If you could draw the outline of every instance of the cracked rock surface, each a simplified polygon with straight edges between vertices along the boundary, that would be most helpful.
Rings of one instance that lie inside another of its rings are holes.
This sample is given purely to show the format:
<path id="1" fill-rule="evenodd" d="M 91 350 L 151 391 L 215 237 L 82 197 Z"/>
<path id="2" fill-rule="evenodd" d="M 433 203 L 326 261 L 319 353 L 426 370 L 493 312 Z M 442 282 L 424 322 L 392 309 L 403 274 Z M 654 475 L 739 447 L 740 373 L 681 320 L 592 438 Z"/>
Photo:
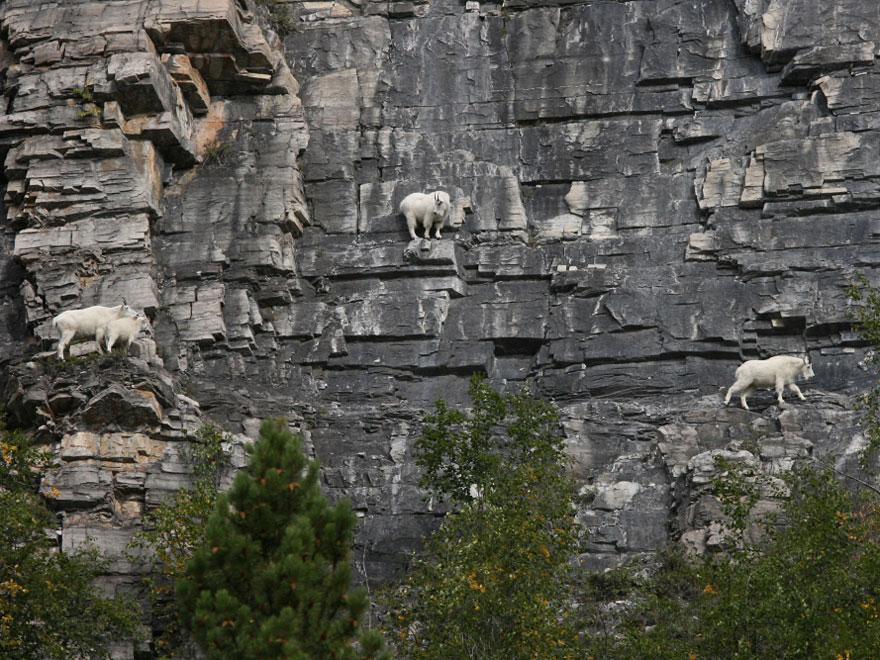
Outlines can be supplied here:
<path id="1" fill-rule="evenodd" d="M 718 456 L 775 475 L 812 456 L 852 471 L 862 439 L 852 398 L 872 382 L 859 365 L 866 349 L 852 328 L 844 286 L 859 271 L 880 282 L 880 67 L 880 6 L 872 0 L 747 0 L 580 2 L 569 0 L 286 1 L 288 31 L 280 37 L 267 27 L 265 9 L 242 0 L 29 2 L 9 0 L 0 9 L 7 112 L 0 121 L 6 183 L 0 251 L 0 356 L 8 409 L 57 448 L 65 544 L 96 528 L 105 548 L 119 548 L 143 511 L 185 481 L 176 448 L 202 419 L 217 419 L 245 443 L 263 417 L 285 415 L 321 462 L 327 493 L 351 498 L 361 518 L 356 556 L 364 579 L 388 580 L 439 514 L 420 492 L 411 452 L 421 416 L 438 397 L 461 404 L 471 372 L 485 372 L 498 387 L 527 386 L 560 405 L 574 474 L 581 488 L 578 517 L 591 530 L 584 566 L 606 568 L 677 538 L 700 551 L 722 543 L 724 522 L 711 486 Z M 74 306 L 117 303 L 121 296 L 151 316 L 156 335 L 127 360 L 58 369 L 36 355 L 51 348 L 51 316 Z M 751 412 L 721 404 L 741 360 L 781 353 L 810 354 L 816 376 L 783 411 L 769 392 L 753 396 Z M 411 243 L 397 205 L 411 191 L 447 190 L 463 226 L 436 240 Z M 120 559 L 114 579 L 122 583 L 137 570 Z M 768 489 L 761 511 L 778 504 Z"/>

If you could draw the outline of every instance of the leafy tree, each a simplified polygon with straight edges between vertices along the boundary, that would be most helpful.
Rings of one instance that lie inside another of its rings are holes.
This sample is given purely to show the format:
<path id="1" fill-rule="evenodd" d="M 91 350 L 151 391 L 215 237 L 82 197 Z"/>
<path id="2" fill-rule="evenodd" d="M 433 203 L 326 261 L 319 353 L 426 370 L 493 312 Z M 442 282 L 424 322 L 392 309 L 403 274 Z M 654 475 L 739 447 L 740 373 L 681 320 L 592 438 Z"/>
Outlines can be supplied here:
<path id="1" fill-rule="evenodd" d="M 348 504 L 342 501 L 332 508 L 319 490 L 317 464 L 304 458 L 301 438 L 290 433 L 281 419 L 263 422 L 258 441 L 250 447 L 250 465 L 238 473 L 230 490 L 220 496 L 208 520 L 203 544 L 196 549 L 183 577 L 177 583 L 178 602 L 183 619 L 208 658 L 321 658 L 373 658 L 381 654 L 382 640 L 375 631 L 359 635 L 361 617 L 368 605 L 365 589 L 351 589 L 350 550 L 356 519 Z"/>
<path id="2" fill-rule="evenodd" d="M 95 550 L 72 553 L 59 553 L 55 539 L 47 531 L 56 526 L 55 519 L 36 492 L 40 477 L 39 472 L 47 463 L 49 456 L 35 447 L 27 436 L 20 432 L 6 430 L 0 425 L 0 657 L 45 659 L 49 658 L 108 657 L 108 645 L 113 641 L 132 637 L 138 627 L 133 604 L 101 597 L 94 589 L 93 582 L 103 566 Z"/>
<path id="3" fill-rule="evenodd" d="M 146 579 L 154 626 L 159 629 L 154 644 L 160 657 L 183 653 L 190 640 L 181 626 L 173 595 L 175 581 L 184 576 L 186 566 L 196 548 L 203 543 L 207 519 L 214 509 L 219 493 L 221 479 L 228 464 L 228 458 L 222 445 L 229 439 L 217 426 L 207 423 L 199 429 L 183 455 L 193 471 L 193 482 L 190 487 L 181 489 L 144 517 L 143 528 L 134 537 L 131 544 L 133 549 L 147 550 L 155 560 Z"/>
<path id="4" fill-rule="evenodd" d="M 397 604 L 392 613 L 400 650 L 409 658 L 524 658 L 577 657 L 578 637 L 572 619 L 570 561 L 577 547 L 572 501 L 573 485 L 566 472 L 558 414 L 552 405 L 524 393 L 499 394 L 482 378 L 475 376 L 470 383 L 471 411 L 454 410 L 439 400 L 433 413 L 425 418 L 422 436 L 416 443 L 417 462 L 423 471 L 422 485 L 436 496 L 450 500 L 459 509 L 447 515 L 438 531 L 428 540 L 423 554 L 416 559 L 407 580 L 393 596 Z"/>
<path id="5" fill-rule="evenodd" d="M 789 478 L 793 493 L 784 506 L 783 524 L 769 531 L 766 540 L 730 554 L 689 561 L 676 553 L 666 554 L 662 568 L 650 580 L 633 582 L 636 605 L 618 630 L 618 640 L 592 650 L 597 657 L 660 658 L 797 658 L 876 657 L 880 652 L 880 595 L 877 590 L 880 579 L 880 501 L 873 492 L 851 492 L 829 472 L 806 469 Z"/>

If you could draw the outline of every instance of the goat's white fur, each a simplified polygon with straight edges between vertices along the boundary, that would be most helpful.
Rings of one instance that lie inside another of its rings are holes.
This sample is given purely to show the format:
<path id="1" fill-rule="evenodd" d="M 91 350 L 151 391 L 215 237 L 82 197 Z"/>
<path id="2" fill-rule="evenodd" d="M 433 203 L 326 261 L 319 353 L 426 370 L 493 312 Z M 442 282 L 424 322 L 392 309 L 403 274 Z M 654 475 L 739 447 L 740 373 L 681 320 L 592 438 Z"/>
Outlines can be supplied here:
<path id="1" fill-rule="evenodd" d="M 147 319 L 141 312 L 134 317 L 125 316 L 112 320 L 103 326 L 98 328 L 96 335 L 96 339 L 100 347 L 102 343 L 106 341 L 105 347 L 108 352 L 111 352 L 115 343 L 120 341 L 125 343 L 125 353 L 127 354 L 132 342 L 138 337 L 142 330 L 149 330 L 150 327 Z"/>
<path id="2" fill-rule="evenodd" d="M 405 216 L 409 232 L 412 240 L 417 239 L 416 229 L 420 224 L 424 229 L 425 238 L 430 238 L 432 226 L 436 238 L 441 239 L 440 230 L 444 224 L 451 208 L 450 196 L 444 191 L 435 191 L 430 193 L 413 193 L 405 197 L 401 202 L 399 207 L 400 213 Z"/>
<path id="3" fill-rule="evenodd" d="M 64 351 L 74 338 L 79 337 L 93 338 L 97 341 L 98 330 L 114 319 L 136 315 L 135 311 L 124 302 L 114 307 L 94 306 L 82 309 L 64 311 L 53 318 L 52 324 L 59 336 L 57 351 L 58 358 L 64 361 Z M 102 349 L 98 341 L 98 349 L 101 353 Z"/>
<path id="4" fill-rule="evenodd" d="M 739 394 L 743 408 L 749 409 L 746 398 L 759 388 L 775 388 L 780 408 L 786 406 L 781 395 L 786 385 L 802 400 L 806 399 L 794 381 L 799 377 L 807 379 L 813 377 L 814 373 L 808 358 L 784 355 L 780 355 L 761 360 L 750 360 L 743 363 L 735 372 L 736 380 L 726 393 L 724 404 L 728 404 L 732 396 Z"/>

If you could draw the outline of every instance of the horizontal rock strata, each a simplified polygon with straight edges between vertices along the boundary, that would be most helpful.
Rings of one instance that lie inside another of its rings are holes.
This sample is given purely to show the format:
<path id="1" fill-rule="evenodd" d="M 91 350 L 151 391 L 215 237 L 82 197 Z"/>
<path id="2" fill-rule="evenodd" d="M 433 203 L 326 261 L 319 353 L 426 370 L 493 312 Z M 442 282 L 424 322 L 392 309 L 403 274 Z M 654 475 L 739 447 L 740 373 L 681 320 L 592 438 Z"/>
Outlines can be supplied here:
<path id="1" fill-rule="evenodd" d="M 243 444 L 264 417 L 283 415 L 304 432 L 331 496 L 351 498 L 361 520 L 357 550 L 362 580 L 390 579 L 443 511 L 422 496 L 411 450 L 421 417 L 437 398 L 463 403 L 470 374 L 483 371 L 499 387 L 527 386 L 558 403 L 579 488 L 578 516 L 590 533 L 583 565 L 600 569 L 653 551 L 672 538 L 700 551 L 724 545 L 724 519 L 712 490 L 719 458 L 774 477 L 811 456 L 852 471 L 863 442 L 852 398 L 873 381 L 862 368 L 864 344 L 853 331 L 845 287 L 857 271 L 879 282 L 880 128 L 880 8 L 869 0 L 578 2 L 569 0 L 273 2 L 130 0 L 32 3 L 10 0 L 1 8 L 7 113 L 0 121 L 6 184 L 0 252 L 0 357 L 9 412 L 56 448 L 59 462 L 45 482 L 59 490 L 66 547 L 92 533 L 113 557 L 120 584 L 139 571 L 118 552 L 144 511 L 187 481 L 178 453 L 186 436 L 206 417 L 224 423 Z M 51 347 L 50 318 L 65 308 L 115 303 L 123 296 L 153 319 L 156 346 L 142 341 L 128 362 L 87 356 L 64 366 L 38 355 Z M 739 361 L 780 353 L 809 353 L 817 376 L 803 387 L 807 400 L 780 411 L 771 394 L 756 394 L 750 412 L 721 404 Z M 437 240 L 411 242 L 397 205 L 410 192 L 446 189 L 462 227 Z M 758 513 L 778 507 L 778 493 L 767 487 Z"/>

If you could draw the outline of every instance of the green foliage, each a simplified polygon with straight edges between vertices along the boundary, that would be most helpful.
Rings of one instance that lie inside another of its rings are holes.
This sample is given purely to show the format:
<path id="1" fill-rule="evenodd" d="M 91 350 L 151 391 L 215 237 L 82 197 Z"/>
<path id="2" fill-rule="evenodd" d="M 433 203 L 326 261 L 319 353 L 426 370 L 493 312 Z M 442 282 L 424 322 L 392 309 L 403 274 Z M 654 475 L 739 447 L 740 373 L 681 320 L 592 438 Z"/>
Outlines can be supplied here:
<path id="1" fill-rule="evenodd" d="M 81 109 L 78 113 L 78 118 L 95 117 L 99 117 L 103 114 L 101 108 L 94 102 L 94 98 L 91 89 L 87 86 L 82 87 L 76 87 L 72 88 L 73 93 L 78 97 Z"/>
<path id="2" fill-rule="evenodd" d="M 102 111 L 97 105 L 93 104 L 85 104 L 82 108 L 78 113 L 78 117 L 81 118 L 94 117 L 98 118 L 102 116 Z"/>
<path id="3" fill-rule="evenodd" d="M 186 565 L 196 548 L 203 543 L 207 518 L 214 509 L 218 497 L 221 477 L 229 462 L 222 446 L 229 438 L 217 426 L 206 424 L 200 428 L 183 454 L 192 471 L 194 483 L 188 488 L 181 489 L 144 517 L 143 528 L 133 537 L 132 548 L 147 550 L 155 560 L 150 575 L 146 580 L 155 625 L 161 630 L 155 641 L 157 651 L 164 657 L 184 649 L 189 640 L 180 625 L 177 608 L 173 598 L 174 582 L 184 575 Z"/>
<path id="4" fill-rule="evenodd" d="M 71 553 L 59 553 L 53 536 L 47 531 L 55 525 L 55 518 L 35 492 L 39 481 L 39 472 L 47 463 L 48 455 L 35 447 L 24 433 L 6 430 L 0 424 L 0 657 L 39 658 L 108 657 L 107 647 L 110 642 L 135 635 L 137 623 L 134 604 L 100 597 L 94 590 L 93 581 L 102 568 L 101 559 L 94 550 Z"/>
<path id="5" fill-rule="evenodd" d="M 282 0 L 256 0 L 256 4 L 266 9 L 268 21 L 275 32 L 282 37 L 294 31 L 296 24 L 295 16 L 291 11 L 288 4 Z"/>
<path id="6" fill-rule="evenodd" d="M 712 482 L 712 491 L 717 497 L 726 520 L 727 543 L 741 548 L 751 521 L 751 514 L 754 507 L 760 499 L 761 487 L 768 479 L 757 466 L 747 465 L 716 456 L 715 462 L 718 475 Z"/>
<path id="7" fill-rule="evenodd" d="M 84 87 L 77 87 L 72 88 L 73 93 L 79 98 L 82 103 L 87 103 L 93 101 L 93 96 L 90 88 L 86 86 Z"/>
<path id="8" fill-rule="evenodd" d="M 880 605 L 876 588 L 880 581 L 880 502 L 874 493 L 851 493 L 829 473 L 805 470 L 789 477 L 792 494 L 783 511 L 784 525 L 769 529 L 760 545 L 748 546 L 733 554 L 688 561 L 676 554 L 667 555 L 655 577 L 635 585 L 635 605 L 619 628 L 620 637 L 592 651 L 598 657 L 657 658 L 797 658 L 876 657 L 880 651 Z"/>
<path id="9" fill-rule="evenodd" d="M 482 501 L 492 501 L 496 495 L 502 498 L 510 495 L 511 480 L 520 481 L 526 472 L 535 473 L 538 478 L 555 479 L 564 476 L 564 439 L 560 432 L 558 411 L 550 404 L 532 397 L 525 391 L 504 395 L 497 392 L 481 376 L 473 376 L 469 390 L 473 406 L 470 412 L 452 409 L 442 400 L 435 403 L 435 412 L 425 418 L 421 437 L 416 442 L 417 464 L 422 470 L 421 485 L 441 497 L 449 498 L 457 504 L 473 501 L 473 490 L 477 490 Z"/>
<path id="10" fill-rule="evenodd" d="M 852 304 L 850 311 L 855 323 L 855 330 L 874 348 L 865 362 L 876 371 L 880 366 L 880 354 L 876 351 L 880 350 L 880 289 L 870 286 L 865 275 L 859 274 L 846 290 Z M 864 426 L 866 430 L 868 443 L 861 457 L 862 468 L 867 468 L 875 462 L 880 450 L 880 388 L 876 387 L 865 394 L 860 402 L 860 406 L 864 414 Z"/>
<path id="11" fill-rule="evenodd" d="M 880 346 L 880 289 L 871 286 L 864 274 L 858 274 L 847 288 L 847 295 L 852 302 L 851 313 L 856 323 L 856 329 L 863 338 L 873 346 Z M 872 361 L 876 364 L 879 360 L 875 357 Z"/>
<path id="12" fill-rule="evenodd" d="M 394 593 L 392 619 L 401 653 L 412 658 L 529 658 L 578 657 L 578 637 L 573 620 L 570 561 L 578 545 L 572 506 L 573 484 L 566 472 L 558 415 L 554 407 L 523 392 L 505 395 L 495 392 L 484 379 L 473 377 L 469 391 L 473 404 L 471 412 L 455 411 L 439 400 L 432 415 L 426 417 L 421 438 L 416 442 L 417 462 L 423 471 L 423 485 L 438 496 L 460 505 L 459 510 L 446 516 L 440 529 L 428 540 L 424 553 L 416 559 L 404 584 Z"/>
<path id="13" fill-rule="evenodd" d="M 203 165 L 224 164 L 232 150 L 232 145 L 228 142 L 222 141 L 218 139 L 206 146 L 203 155 Z"/>
<path id="14" fill-rule="evenodd" d="M 207 523 L 203 543 L 197 548 L 176 588 L 181 616 L 208 658 L 371 658 L 383 655 L 381 638 L 375 633 L 362 634 L 356 645 L 362 615 L 368 605 L 365 589 L 351 590 L 350 549 L 356 518 L 345 501 L 331 507 L 320 491 L 318 466 L 303 455 L 301 438 L 290 433 L 281 419 L 263 423 L 258 441 L 250 447 L 250 464 L 237 475 L 230 490 L 219 497 Z"/>

